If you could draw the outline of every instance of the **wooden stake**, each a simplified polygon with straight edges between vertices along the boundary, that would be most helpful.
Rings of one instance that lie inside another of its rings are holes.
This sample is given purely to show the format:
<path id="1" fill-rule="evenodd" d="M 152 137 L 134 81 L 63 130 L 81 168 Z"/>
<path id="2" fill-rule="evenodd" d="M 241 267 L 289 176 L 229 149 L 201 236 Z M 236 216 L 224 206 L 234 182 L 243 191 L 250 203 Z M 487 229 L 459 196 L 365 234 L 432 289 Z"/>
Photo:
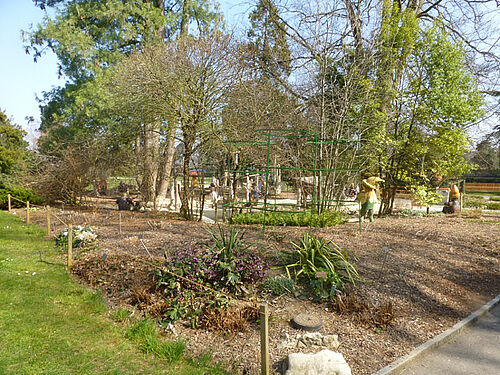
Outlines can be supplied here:
<path id="1" fill-rule="evenodd" d="M 30 208 L 29 201 L 27 201 L 26 212 L 27 212 L 26 221 L 27 224 L 30 224 Z"/>
<path id="2" fill-rule="evenodd" d="M 461 183 L 461 187 L 460 202 L 460 210 L 461 212 L 465 203 L 465 181 L 464 179 Z"/>
<path id="3" fill-rule="evenodd" d="M 46 210 L 47 220 L 47 235 L 50 236 L 51 234 L 51 227 L 50 212 L 50 208 L 49 206 L 45 206 Z"/>
<path id="4" fill-rule="evenodd" d="M 218 221 L 218 203 L 216 200 L 215 205 L 215 209 L 214 207 L 215 213 L 215 215 L 214 220 L 216 224 Z"/>
<path id="5" fill-rule="evenodd" d="M 11 212 L 11 196 L 12 195 L 8 194 L 8 212 Z"/>
<path id="6" fill-rule="evenodd" d="M 269 335 L 268 328 L 269 330 L 268 323 L 268 308 L 267 304 L 260 305 L 260 317 L 261 339 L 261 375 L 270 375 L 269 360 Z"/>
<path id="7" fill-rule="evenodd" d="M 121 235 L 122 231 L 122 218 L 121 211 L 119 211 L 119 232 Z"/>
<path id="8" fill-rule="evenodd" d="M 73 225 L 71 224 L 69 224 L 68 231 L 68 246 L 67 263 L 68 269 L 71 269 L 72 265 L 72 252 L 73 232 Z"/>

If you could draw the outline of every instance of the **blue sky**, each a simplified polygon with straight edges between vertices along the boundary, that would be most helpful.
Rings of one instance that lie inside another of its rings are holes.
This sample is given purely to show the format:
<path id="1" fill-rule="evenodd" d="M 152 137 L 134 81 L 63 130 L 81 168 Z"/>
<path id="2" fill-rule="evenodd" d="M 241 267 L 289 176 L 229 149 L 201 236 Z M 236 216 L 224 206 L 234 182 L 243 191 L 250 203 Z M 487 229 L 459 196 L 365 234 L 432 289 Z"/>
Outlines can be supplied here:
<path id="1" fill-rule="evenodd" d="M 36 100 L 36 95 L 41 96 L 42 91 L 49 91 L 52 86 L 63 85 L 63 80 L 57 78 L 57 58 L 52 54 L 47 54 L 35 64 L 33 61 L 33 57 L 25 54 L 21 34 L 21 29 L 29 29 L 31 24 L 36 24 L 42 20 L 43 13 L 40 9 L 36 8 L 31 0 L 0 0 L 0 45 L 2 49 L 0 56 L 0 108 L 17 124 L 21 126 L 26 130 L 30 130 L 24 117 L 31 116 L 38 120 L 39 116 L 38 104 Z M 32 137 L 32 129 L 29 136 Z"/>
<path id="2" fill-rule="evenodd" d="M 40 116 L 36 96 L 41 97 L 43 91 L 50 91 L 52 87 L 64 85 L 64 79 L 57 79 L 57 59 L 53 53 L 47 53 L 35 63 L 32 56 L 26 54 L 23 45 L 21 30 L 29 30 L 32 25 L 36 26 L 43 18 L 44 12 L 35 6 L 32 0 L 0 0 L 0 45 L 2 49 L 0 56 L 0 109 L 17 124 L 29 133 L 28 140 L 32 142 L 38 124 L 28 124 L 24 117 L 32 116 L 38 121 Z M 248 2 L 242 5 L 239 1 L 224 0 L 220 3 L 229 27 L 233 26 L 237 27 L 247 23 L 246 11 L 251 7 Z"/>

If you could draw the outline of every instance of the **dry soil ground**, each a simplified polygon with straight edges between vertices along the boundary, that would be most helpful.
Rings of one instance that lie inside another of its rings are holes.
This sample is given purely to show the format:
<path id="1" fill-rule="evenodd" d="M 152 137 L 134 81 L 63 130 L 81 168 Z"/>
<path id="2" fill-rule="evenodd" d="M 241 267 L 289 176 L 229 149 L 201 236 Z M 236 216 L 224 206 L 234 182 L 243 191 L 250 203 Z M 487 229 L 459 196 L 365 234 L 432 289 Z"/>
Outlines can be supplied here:
<path id="1" fill-rule="evenodd" d="M 348 309 L 341 315 L 331 303 L 313 303 L 303 295 L 266 296 L 272 315 L 270 329 L 270 356 L 275 364 L 297 349 L 277 349 L 286 333 L 293 338 L 298 332 L 289 325 L 290 318 L 301 312 L 307 312 L 323 318 L 322 334 L 338 334 L 341 345 L 339 349 L 352 368 L 354 374 L 369 374 L 407 353 L 415 347 L 445 330 L 500 292 L 500 215 L 498 211 L 487 214 L 476 212 L 458 215 L 416 218 L 412 217 L 395 217 L 379 218 L 373 223 L 365 223 L 360 232 L 358 224 L 350 223 L 335 227 L 314 230 L 316 235 L 331 240 L 356 254 L 359 273 L 364 281 L 350 291 L 355 301 L 372 305 L 375 312 L 377 306 L 390 303 L 394 317 L 388 325 L 380 327 L 366 319 L 366 313 L 354 312 L 355 308 Z M 182 221 L 175 218 L 128 212 L 122 212 L 122 226 L 120 235 L 118 211 L 105 210 L 83 211 L 53 210 L 64 222 L 93 225 L 99 235 L 98 249 L 84 254 L 78 254 L 73 272 L 80 280 L 103 291 L 111 305 L 131 306 L 135 291 L 151 284 L 152 267 L 148 263 L 149 256 L 138 238 L 142 238 L 154 258 L 163 259 L 163 254 L 182 248 L 202 246 L 211 242 L 204 223 Z M 178 321 L 172 334 L 188 339 L 188 354 L 196 356 L 210 351 L 216 361 L 223 362 L 232 374 L 257 374 L 259 370 L 260 335 L 256 323 L 244 331 L 230 334 L 191 329 Z M 242 227 L 246 232 L 245 239 L 256 244 L 252 247 L 271 264 L 279 264 L 279 249 L 291 249 L 290 242 L 299 239 L 309 228 L 267 228 L 264 233 L 261 227 Z M 32 214 L 32 222 L 45 226 L 45 213 L 41 210 Z M 63 229 L 62 223 L 53 217 L 54 230 Z M 24 218 L 26 213 L 18 210 L 17 214 Z"/>

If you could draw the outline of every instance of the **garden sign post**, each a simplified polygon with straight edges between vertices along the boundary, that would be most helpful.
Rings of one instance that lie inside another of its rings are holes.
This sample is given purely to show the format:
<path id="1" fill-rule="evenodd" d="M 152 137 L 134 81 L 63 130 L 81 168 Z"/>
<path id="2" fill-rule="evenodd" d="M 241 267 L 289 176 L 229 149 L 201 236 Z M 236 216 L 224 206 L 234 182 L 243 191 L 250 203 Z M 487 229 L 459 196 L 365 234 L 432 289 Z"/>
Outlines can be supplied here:
<path id="1" fill-rule="evenodd" d="M 29 201 L 27 201 L 26 212 L 27 216 L 26 217 L 26 223 L 29 224 L 30 224 L 30 206 Z"/>
<path id="2" fill-rule="evenodd" d="M 11 196 L 12 195 L 8 194 L 8 212 L 11 212 Z"/>

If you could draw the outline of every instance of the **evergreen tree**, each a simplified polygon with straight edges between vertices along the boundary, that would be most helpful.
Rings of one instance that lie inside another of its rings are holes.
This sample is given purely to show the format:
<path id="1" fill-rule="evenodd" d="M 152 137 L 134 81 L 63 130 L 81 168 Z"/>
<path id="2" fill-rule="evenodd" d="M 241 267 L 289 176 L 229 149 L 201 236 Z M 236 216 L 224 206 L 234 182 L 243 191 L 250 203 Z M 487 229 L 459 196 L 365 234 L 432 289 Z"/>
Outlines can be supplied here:
<path id="1" fill-rule="evenodd" d="M 11 123 L 6 114 L 0 110 L 0 174 L 12 175 L 18 173 L 23 167 L 23 163 L 28 144 L 23 138 L 26 134 L 26 132 L 22 130 L 17 126 Z"/>
<path id="2" fill-rule="evenodd" d="M 250 28 L 247 34 L 249 40 L 248 45 L 249 54 L 248 63 L 257 70 L 264 76 L 275 79 L 289 76 L 291 70 L 290 51 L 286 37 L 286 29 L 285 25 L 278 15 L 278 10 L 272 0 L 259 0 L 255 8 L 249 15 L 250 24 Z"/>

